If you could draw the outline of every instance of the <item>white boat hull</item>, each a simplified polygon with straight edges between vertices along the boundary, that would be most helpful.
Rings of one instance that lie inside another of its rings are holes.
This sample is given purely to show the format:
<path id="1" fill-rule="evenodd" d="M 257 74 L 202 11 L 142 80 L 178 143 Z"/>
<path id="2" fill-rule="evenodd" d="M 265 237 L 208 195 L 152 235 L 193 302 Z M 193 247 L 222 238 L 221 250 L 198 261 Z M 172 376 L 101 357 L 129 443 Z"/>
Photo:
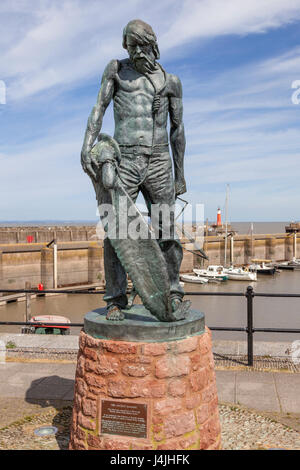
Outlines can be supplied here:
<path id="1" fill-rule="evenodd" d="M 193 272 L 198 276 L 200 276 L 209 279 L 223 281 L 221 280 L 226 280 L 228 279 L 228 275 L 224 273 L 210 272 L 206 270 L 197 269 L 193 269 Z"/>
<path id="2" fill-rule="evenodd" d="M 229 280 L 244 281 L 256 281 L 257 279 L 256 273 L 239 273 L 241 274 L 233 273 L 227 273 L 228 277 Z"/>
<path id="3" fill-rule="evenodd" d="M 208 282 L 208 279 L 200 277 L 201 276 L 185 275 L 181 275 L 180 278 L 182 281 L 190 283 L 203 284 L 204 284 Z"/>
<path id="4" fill-rule="evenodd" d="M 255 272 L 246 270 L 242 268 L 234 268 L 233 266 L 229 268 L 224 268 L 224 272 L 228 275 L 228 279 L 230 280 L 243 281 L 256 281 L 257 279 L 257 273 Z"/>

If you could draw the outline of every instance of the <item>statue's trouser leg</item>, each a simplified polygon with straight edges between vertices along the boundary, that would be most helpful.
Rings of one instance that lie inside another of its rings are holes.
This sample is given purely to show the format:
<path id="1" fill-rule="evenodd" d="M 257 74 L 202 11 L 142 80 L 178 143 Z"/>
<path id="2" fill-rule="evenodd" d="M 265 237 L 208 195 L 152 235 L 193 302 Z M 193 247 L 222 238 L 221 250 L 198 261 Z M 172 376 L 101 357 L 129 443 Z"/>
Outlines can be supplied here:
<path id="1" fill-rule="evenodd" d="M 104 264 L 106 283 L 106 293 L 103 298 L 107 302 L 107 306 L 115 305 L 121 308 L 125 308 L 127 304 L 127 298 L 126 294 L 127 286 L 127 277 L 126 273 L 117 256 L 115 251 L 107 237 L 104 241 Z"/>
<path id="2" fill-rule="evenodd" d="M 175 197 L 174 184 L 171 159 L 168 152 L 153 154 L 150 160 L 147 175 L 142 186 L 142 190 L 149 212 L 154 204 L 157 211 L 164 215 L 152 218 L 152 223 L 158 222 L 158 241 L 166 261 L 170 282 L 171 297 L 176 298 L 182 298 L 184 295 L 184 291 L 179 282 L 179 275 L 183 254 L 181 243 L 177 237 L 175 225 Z"/>

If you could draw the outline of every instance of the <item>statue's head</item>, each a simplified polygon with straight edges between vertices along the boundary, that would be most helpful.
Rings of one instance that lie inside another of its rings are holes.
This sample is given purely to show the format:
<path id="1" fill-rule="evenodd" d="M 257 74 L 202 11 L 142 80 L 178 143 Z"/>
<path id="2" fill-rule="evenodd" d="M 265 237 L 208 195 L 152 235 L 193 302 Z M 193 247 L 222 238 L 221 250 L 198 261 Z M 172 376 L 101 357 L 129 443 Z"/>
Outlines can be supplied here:
<path id="1" fill-rule="evenodd" d="M 136 19 L 129 22 L 123 31 L 123 46 L 128 52 L 130 58 L 138 71 L 142 73 L 149 72 L 155 68 L 155 62 L 160 56 L 156 36 L 151 27 L 151 26 L 141 20 Z"/>

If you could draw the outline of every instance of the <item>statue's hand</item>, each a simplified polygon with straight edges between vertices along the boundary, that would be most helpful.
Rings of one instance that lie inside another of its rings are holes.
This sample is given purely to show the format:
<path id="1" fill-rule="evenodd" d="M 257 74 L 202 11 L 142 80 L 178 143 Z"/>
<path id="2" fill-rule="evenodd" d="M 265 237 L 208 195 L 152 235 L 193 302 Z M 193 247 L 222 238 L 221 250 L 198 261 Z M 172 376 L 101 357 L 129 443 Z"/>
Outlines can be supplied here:
<path id="1" fill-rule="evenodd" d="M 97 176 L 96 172 L 94 168 L 97 168 L 97 163 L 93 157 L 92 153 L 87 150 L 82 150 L 81 155 L 81 162 L 83 169 L 89 176 L 95 180 L 96 180 Z"/>
<path id="2" fill-rule="evenodd" d="M 184 178 L 183 178 L 179 180 L 175 180 L 175 195 L 176 197 L 182 194 L 183 194 L 187 191 L 186 187 L 186 183 Z"/>
<path id="3" fill-rule="evenodd" d="M 102 182 L 105 189 L 108 190 L 113 189 L 113 188 L 115 184 L 116 177 L 116 173 L 115 166 L 113 162 L 107 162 L 103 164 L 102 169 Z"/>

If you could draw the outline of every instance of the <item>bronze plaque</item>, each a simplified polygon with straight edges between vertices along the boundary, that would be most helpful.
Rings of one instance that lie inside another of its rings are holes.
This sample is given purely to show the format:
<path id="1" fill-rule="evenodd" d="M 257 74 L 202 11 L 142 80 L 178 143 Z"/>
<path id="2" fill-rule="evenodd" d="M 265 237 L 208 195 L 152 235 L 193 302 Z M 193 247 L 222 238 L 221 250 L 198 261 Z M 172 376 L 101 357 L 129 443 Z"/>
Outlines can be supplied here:
<path id="1" fill-rule="evenodd" d="M 147 438 L 147 404 L 123 402 L 108 400 L 102 400 L 101 413 L 101 433 L 117 435 L 130 436 L 140 438 Z"/>

